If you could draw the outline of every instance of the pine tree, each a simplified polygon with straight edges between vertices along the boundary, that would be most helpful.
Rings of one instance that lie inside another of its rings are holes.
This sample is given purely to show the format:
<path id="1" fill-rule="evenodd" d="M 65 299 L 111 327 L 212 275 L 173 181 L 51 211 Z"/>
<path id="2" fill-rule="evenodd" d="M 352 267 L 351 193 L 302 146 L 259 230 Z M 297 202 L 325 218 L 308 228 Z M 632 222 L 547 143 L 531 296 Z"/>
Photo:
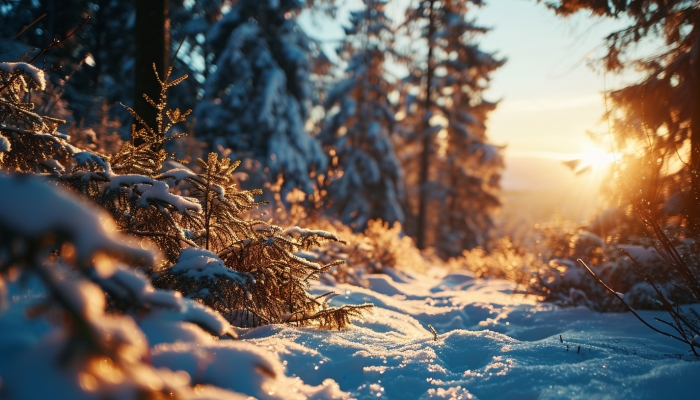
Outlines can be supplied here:
<path id="1" fill-rule="evenodd" d="M 404 217 L 401 204 L 403 197 L 403 178 L 400 163 L 396 157 L 390 135 L 395 124 L 395 107 L 389 100 L 394 85 L 384 68 L 385 58 L 392 53 L 394 35 L 392 31 L 391 22 L 384 13 L 385 0 L 365 0 L 365 10 L 351 12 L 351 27 L 345 30 L 350 37 L 344 47 L 343 55 L 349 59 L 346 71 L 346 78 L 338 83 L 327 95 L 325 107 L 329 116 L 320 137 L 328 148 L 333 159 L 333 165 L 328 175 L 326 202 L 328 209 L 356 231 L 364 231 L 369 220 L 380 219 L 390 223 L 399 222 L 403 223 Z"/>
<path id="2" fill-rule="evenodd" d="M 413 10 L 409 10 L 407 26 L 427 31 L 428 55 L 425 63 L 412 62 L 417 66 L 407 80 L 410 87 L 420 87 L 421 104 L 409 97 L 404 108 L 410 114 L 413 107 L 418 109 L 406 120 L 422 127 L 415 134 L 414 143 L 406 148 L 414 153 L 407 161 L 413 164 L 416 152 L 420 152 L 420 165 L 408 167 L 415 171 L 413 178 L 419 192 L 417 221 L 415 233 L 419 247 L 433 245 L 445 256 L 459 255 L 462 250 L 487 244 L 488 232 L 493 228 L 492 213 L 501 206 L 498 196 L 500 173 L 503 163 L 498 147 L 489 144 L 485 132 L 485 121 L 487 114 L 496 105 L 482 99 L 482 93 L 487 87 L 491 73 L 505 62 L 480 49 L 474 38 L 488 31 L 466 18 L 471 5 L 479 6 L 480 2 L 447 1 L 438 2 L 425 1 Z"/>
<path id="3" fill-rule="evenodd" d="M 283 178 L 282 194 L 296 187 L 309 194 L 313 192 L 312 181 L 309 176 L 315 169 L 322 170 L 325 165 L 325 158 L 318 142 L 305 131 L 311 100 L 309 76 L 308 44 L 295 19 L 295 12 L 302 5 L 294 1 L 265 2 L 243 0 L 238 2 L 209 30 L 206 40 L 207 57 L 214 57 L 204 87 L 203 99 L 195 109 L 197 136 L 210 142 L 215 149 L 218 145 L 232 149 L 239 158 L 254 158 L 260 161 L 268 181 L 275 181 L 280 174 Z"/>
<path id="4" fill-rule="evenodd" d="M 420 121 L 419 136 L 420 145 L 418 187 L 418 208 L 415 233 L 417 247 L 422 250 L 426 248 L 426 237 L 428 213 L 429 185 L 428 185 L 433 143 L 432 137 L 436 131 L 431 124 L 433 101 L 433 77 L 435 72 L 434 57 L 434 37 L 438 22 L 436 7 L 441 3 L 435 0 L 420 1 L 407 10 L 406 26 L 409 27 L 409 36 L 418 36 L 423 38 L 427 48 L 424 64 L 414 59 L 414 68 L 411 72 L 409 79 L 419 86 L 426 87 L 422 90 L 423 98 L 423 109 L 422 121 Z"/>

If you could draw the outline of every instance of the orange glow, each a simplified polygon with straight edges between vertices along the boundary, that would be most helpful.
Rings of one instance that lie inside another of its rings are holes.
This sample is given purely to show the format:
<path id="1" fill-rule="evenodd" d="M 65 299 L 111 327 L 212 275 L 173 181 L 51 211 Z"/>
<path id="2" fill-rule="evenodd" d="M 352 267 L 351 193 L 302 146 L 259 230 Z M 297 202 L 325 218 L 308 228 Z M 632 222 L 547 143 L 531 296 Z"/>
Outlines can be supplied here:
<path id="1" fill-rule="evenodd" d="M 611 164 L 615 162 L 615 155 L 612 154 L 602 149 L 590 146 L 592 147 L 585 148 L 583 152 L 579 154 L 577 159 L 581 161 L 575 171 L 577 173 L 582 173 L 589 169 L 592 172 L 598 172 L 605 171 Z"/>

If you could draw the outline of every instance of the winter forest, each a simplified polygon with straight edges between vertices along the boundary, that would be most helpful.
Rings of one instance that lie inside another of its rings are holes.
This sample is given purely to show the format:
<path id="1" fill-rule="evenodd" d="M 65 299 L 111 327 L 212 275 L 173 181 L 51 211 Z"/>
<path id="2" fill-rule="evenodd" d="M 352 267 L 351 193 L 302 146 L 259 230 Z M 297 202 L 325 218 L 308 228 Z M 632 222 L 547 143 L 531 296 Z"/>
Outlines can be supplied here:
<path id="1" fill-rule="evenodd" d="M 620 399 L 693 398 L 700 365 L 700 4 L 683 0 L 0 0 L 0 399 Z"/>

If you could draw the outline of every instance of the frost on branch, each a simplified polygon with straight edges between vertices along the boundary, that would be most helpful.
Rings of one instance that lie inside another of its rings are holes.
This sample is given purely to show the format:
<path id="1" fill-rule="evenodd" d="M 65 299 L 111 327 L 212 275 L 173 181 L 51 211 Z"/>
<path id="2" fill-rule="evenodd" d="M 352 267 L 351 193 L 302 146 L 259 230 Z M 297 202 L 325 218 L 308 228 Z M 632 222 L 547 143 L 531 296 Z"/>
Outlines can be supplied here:
<path id="1" fill-rule="evenodd" d="M 308 283 L 337 262 L 322 265 L 297 256 L 298 251 L 308 250 L 325 242 L 340 241 L 337 236 L 328 232 L 295 227 L 286 230 L 260 221 L 244 219 L 244 214 L 258 206 L 253 197 L 258 191 L 242 191 L 237 186 L 232 174 L 239 163 L 233 163 L 227 158 L 220 159 L 214 152 L 205 160 L 199 159 L 203 172 L 196 175 L 179 172 L 162 174 L 161 178 L 181 178 L 190 187 L 188 194 L 199 201 L 202 206 L 200 217 L 192 227 L 193 241 L 203 248 L 185 248 L 172 267 L 158 273 L 155 279 L 158 286 L 174 288 L 190 298 L 198 299 L 218 311 L 234 325 L 249 326 L 285 322 L 304 324 L 315 322 L 332 327 L 344 327 L 352 316 L 358 316 L 360 308 L 351 312 L 352 305 L 338 311 L 329 308 L 319 315 L 324 305 L 308 294 Z M 335 312 L 339 319 L 325 317 Z"/>
<path id="2" fill-rule="evenodd" d="M 46 161 L 62 156 L 65 150 L 67 136 L 56 132 L 57 126 L 65 121 L 36 114 L 33 103 L 24 101 L 26 93 L 34 89 L 42 90 L 46 88 L 46 82 L 44 72 L 26 63 L 0 63 L 0 167 L 11 171 L 15 170 L 25 172 L 48 171 L 52 169 L 44 166 Z"/>

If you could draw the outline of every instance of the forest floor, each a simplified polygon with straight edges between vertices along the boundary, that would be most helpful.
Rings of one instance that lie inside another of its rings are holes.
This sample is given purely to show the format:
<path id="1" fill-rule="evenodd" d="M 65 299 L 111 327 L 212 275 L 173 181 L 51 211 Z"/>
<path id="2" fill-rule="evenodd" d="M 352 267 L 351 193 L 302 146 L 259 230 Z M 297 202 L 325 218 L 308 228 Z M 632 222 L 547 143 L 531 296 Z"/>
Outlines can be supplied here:
<path id="1" fill-rule="evenodd" d="M 319 294 L 332 290 L 342 294 L 333 300 L 334 305 L 373 302 L 375 309 L 348 330 L 332 332 L 278 325 L 259 328 L 242 333 L 243 339 L 267 348 L 278 355 L 286 366 L 287 375 L 300 377 L 308 385 L 319 385 L 327 378 L 333 379 L 343 391 L 360 399 L 414 399 L 437 398 L 460 399 L 569 399 L 686 398 L 698 393 L 696 380 L 700 373 L 700 362 L 693 362 L 686 346 L 655 333 L 643 325 L 629 313 L 598 313 L 585 308 L 562 308 L 516 293 L 514 284 L 505 281 L 476 279 L 468 272 L 455 273 L 435 270 L 427 276 L 398 274 L 369 276 L 369 289 L 346 285 L 314 287 Z M 666 315 L 658 312 L 640 312 L 648 320 Z M 432 325 L 439 335 L 435 341 L 427 325 Z"/>

